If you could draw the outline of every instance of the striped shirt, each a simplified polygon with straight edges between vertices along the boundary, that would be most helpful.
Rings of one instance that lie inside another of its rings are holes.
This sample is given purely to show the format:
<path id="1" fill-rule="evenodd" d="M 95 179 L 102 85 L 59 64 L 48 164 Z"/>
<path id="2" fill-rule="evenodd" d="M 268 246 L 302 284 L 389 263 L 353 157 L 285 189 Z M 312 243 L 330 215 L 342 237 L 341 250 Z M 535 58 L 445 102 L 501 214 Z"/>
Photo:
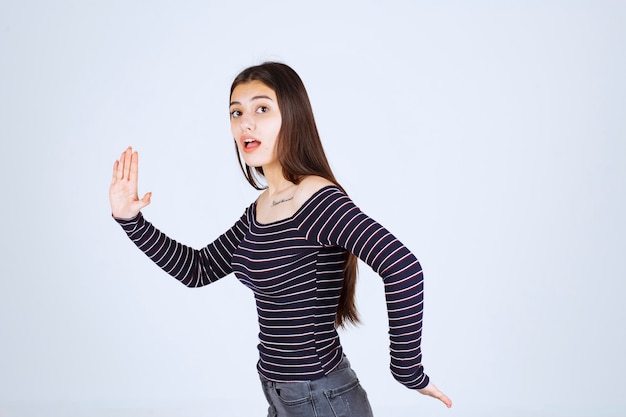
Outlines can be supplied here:
<path id="1" fill-rule="evenodd" d="M 397 380 L 410 388 L 424 388 L 428 383 L 428 377 L 423 371 L 420 348 L 423 300 L 423 280 L 421 266 L 413 254 L 387 230 L 365 214 L 337 186 L 326 186 L 311 196 L 295 214 L 287 219 L 265 224 L 256 221 L 256 203 L 251 204 L 234 226 L 212 243 L 197 251 L 166 236 L 143 218 L 142 213 L 130 220 L 117 220 L 134 243 L 161 268 L 187 286 L 198 287 L 212 283 L 232 272 L 255 296 L 260 333 L 258 371 L 264 378 L 279 382 L 313 380 L 327 375 L 340 364 L 343 352 L 335 325 L 335 318 L 343 280 L 343 268 L 348 250 L 356 255 L 383 278 L 389 321 L 391 372 Z"/>

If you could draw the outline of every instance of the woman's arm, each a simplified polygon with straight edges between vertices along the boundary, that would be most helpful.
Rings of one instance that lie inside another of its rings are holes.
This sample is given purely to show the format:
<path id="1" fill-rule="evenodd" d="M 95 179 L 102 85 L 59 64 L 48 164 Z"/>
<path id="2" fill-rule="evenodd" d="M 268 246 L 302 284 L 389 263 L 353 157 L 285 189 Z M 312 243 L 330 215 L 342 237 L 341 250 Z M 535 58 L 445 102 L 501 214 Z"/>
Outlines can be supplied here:
<path id="1" fill-rule="evenodd" d="M 152 260 L 162 269 L 188 287 L 197 287 L 209 284 L 226 275 L 232 271 L 230 262 L 234 251 L 243 237 L 248 226 L 247 212 L 225 233 L 212 243 L 201 249 L 197 250 L 177 242 L 164 234 L 147 221 L 139 211 L 150 202 L 150 192 L 140 200 L 137 193 L 138 159 L 137 153 L 128 148 L 114 165 L 112 183 L 110 189 L 110 200 L 113 217 L 122 227 L 132 241 Z"/>
<path id="2" fill-rule="evenodd" d="M 200 287 L 216 281 L 232 272 L 231 261 L 233 253 L 247 230 L 247 212 L 229 230 L 213 242 L 202 249 L 198 250 L 182 244 L 170 238 L 144 219 L 140 212 L 135 218 L 126 220 L 122 219 L 116 219 L 130 238 L 137 246 L 143 252 L 162 269 L 188 287 Z"/>
<path id="3" fill-rule="evenodd" d="M 421 265 L 413 254 L 397 239 L 381 225 L 366 215 L 343 193 L 339 189 L 332 187 L 324 191 L 310 219 L 314 219 L 310 228 L 309 237 L 324 245 L 338 245 L 356 255 L 383 278 L 389 323 L 391 362 L 390 368 L 395 379 L 410 388 L 439 399 L 447 406 L 451 407 L 451 401 L 429 381 L 429 377 L 424 372 L 422 364 L 421 341 L 423 302 L 423 277 Z"/>

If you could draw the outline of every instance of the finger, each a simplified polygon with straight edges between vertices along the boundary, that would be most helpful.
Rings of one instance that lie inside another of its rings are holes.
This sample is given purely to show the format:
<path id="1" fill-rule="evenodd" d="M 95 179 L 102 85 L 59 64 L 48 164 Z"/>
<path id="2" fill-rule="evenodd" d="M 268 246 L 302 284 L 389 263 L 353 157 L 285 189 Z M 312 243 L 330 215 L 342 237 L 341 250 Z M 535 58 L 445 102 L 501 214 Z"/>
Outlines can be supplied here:
<path id="1" fill-rule="evenodd" d="M 452 402 L 443 392 L 433 385 L 433 391 L 431 394 L 434 398 L 438 399 L 441 401 L 449 408 L 452 406 Z"/>
<path id="2" fill-rule="evenodd" d="M 452 402 L 446 395 L 441 392 L 439 392 L 440 396 L 439 394 L 438 399 L 442 401 L 446 406 L 447 408 L 451 408 L 452 406 Z"/>
<path id="3" fill-rule="evenodd" d="M 125 150 L 120 156 L 120 158 L 117 162 L 116 160 L 117 166 L 117 178 L 118 180 L 122 180 L 123 178 L 124 166 Z"/>
<path id="4" fill-rule="evenodd" d="M 112 184 L 115 183 L 118 178 L 118 169 L 119 161 L 116 160 L 113 166 Z"/>
<path id="5" fill-rule="evenodd" d="M 141 211 L 143 208 L 150 204 L 151 197 L 152 193 L 150 192 L 144 195 L 142 199 L 138 200 L 135 201 L 132 206 L 133 206 L 133 210 L 137 212 Z M 132 217 L 137 214 L 134 214 Z"/>
<path id="6" fill-rule="evenodd" d="M 132 153 L 131 158 L 130 165 L 129 180 L 133 181 L 137 181 L 138 177 L 138 151 L 137 153 L 136 151 Z"/>
<path id="7" fill-rule="evenodd" d="M 431 382 L 423 389 L 417 390 L 422 394 L 430 396 L 441 401 L 449 408 L 452 406 L 452 401 L 440 390 Z"/>
<path id="8" fill-rule="evenodd" d="M 117 176 L 118 180 L 121 180 L 125 178 L 124 176 L 125 172 L 125 166 L 127 162 L 126 157 L 127 151 L 128 153 L 128 149 L 124 150 L 120 156 L 118 167 L 118 171 Z"/>
<path id="9" fill-rule="evenodd" d="M 150 192 L 149 192 L 145 194 L 141 200 L 144 204 L 144 207 L 150 204 L 151 200 L 152 193 Z"/>
<path id="10" fill-rule="evenodd" d="M 124 160 L 123 175 L 123 179 L 128 180 L 129 180 L 130 174 L 131 165 L 132 153 L 132 149 L 130 146 L 124 153 Z"/>

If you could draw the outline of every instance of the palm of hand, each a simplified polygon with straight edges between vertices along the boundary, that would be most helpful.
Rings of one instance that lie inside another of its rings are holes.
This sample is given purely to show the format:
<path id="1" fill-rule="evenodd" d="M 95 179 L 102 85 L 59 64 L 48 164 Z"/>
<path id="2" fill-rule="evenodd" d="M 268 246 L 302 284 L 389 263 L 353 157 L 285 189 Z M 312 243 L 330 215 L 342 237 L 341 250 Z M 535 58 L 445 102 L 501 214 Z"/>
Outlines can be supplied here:
<path id="1" fill-rule="evenodd" d="M 112 180 L 109 191 L 109 198 L 113 217 L 127 219 L 135 217 L 143 207 L 147 206 L 150 202 L 151 193 L 146 193 L 141 200 L 138 196 L 138 153 L 133 151 L 130 147 L 123 152 L 119 160 L 114 162 Z"/>

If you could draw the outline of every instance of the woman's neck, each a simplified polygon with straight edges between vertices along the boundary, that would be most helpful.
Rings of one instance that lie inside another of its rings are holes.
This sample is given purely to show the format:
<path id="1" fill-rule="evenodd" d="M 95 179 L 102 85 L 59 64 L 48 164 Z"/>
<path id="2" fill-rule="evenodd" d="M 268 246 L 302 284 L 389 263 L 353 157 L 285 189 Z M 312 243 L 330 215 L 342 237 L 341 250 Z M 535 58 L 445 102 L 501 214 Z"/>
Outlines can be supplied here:
<path id="1" fill-rule="evenodd" d="M 278 164 L 270 166 L 263 166 L 263 173 L 268 186 L 267 192 L 270 197 L 281 195 L 296 185 L 284 177 L 282 167 Z"/>

